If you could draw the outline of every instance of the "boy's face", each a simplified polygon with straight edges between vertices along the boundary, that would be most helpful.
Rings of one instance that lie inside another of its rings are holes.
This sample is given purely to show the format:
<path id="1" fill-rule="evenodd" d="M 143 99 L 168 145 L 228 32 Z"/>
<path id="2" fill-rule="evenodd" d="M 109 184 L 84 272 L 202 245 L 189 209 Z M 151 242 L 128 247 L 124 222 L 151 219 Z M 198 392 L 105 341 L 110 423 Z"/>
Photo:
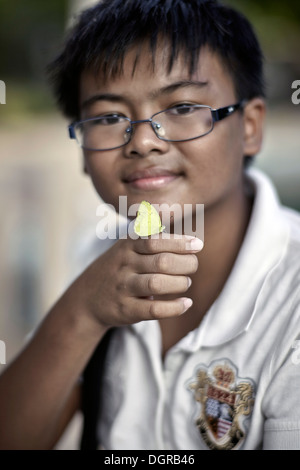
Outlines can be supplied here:
<path id="1" fill-rule="evenodd" d="M 198 139 L 182 142 L 168 142 L 160 140 L 155 134 L 149 123 L 135 124 L 131 141 L 125 146 L 114 150 L 104 151 L 84 151 L 86 170 L 90 175 L 96 189 L 103 200 L 118 209 L 119 196 L 127 196 L 127 206 L 146 200 L 154 204 L 205 204 L 206 211 L 235 197 L 241 197 L 243 176 L 243 155 L 247 152 L 245 134 L 245 118 L 242 113 L 236 112 L 223 120 L 216 123 L 212 132 Z M 132 73 L 135 56 L 134 50 L 126 56 L 124 64 L 124 73 L 117 77 L 106 81 L 90 72 L 85 72 L 81 78 L 80 103 L 82 119 L 113 113 L 117 113 L 135 120 L 149 119 L 152 115 L 173 106 L 183 103 L 208 105 L 217 108 L 235 104 L 237 100 L 231 76 L 225 69 L 217 55 L 204 48 L 201 53 L 197 71 L 190 77 L 182 56 L 176 61 L 170 73 L 166 72 L 164 49 L 157 52 L 155 69 L 153 72 L 150 52 L 145 48 L 133 75 Z M 99 97 L 89 106 L 84 104 L 95 96 Z"/>

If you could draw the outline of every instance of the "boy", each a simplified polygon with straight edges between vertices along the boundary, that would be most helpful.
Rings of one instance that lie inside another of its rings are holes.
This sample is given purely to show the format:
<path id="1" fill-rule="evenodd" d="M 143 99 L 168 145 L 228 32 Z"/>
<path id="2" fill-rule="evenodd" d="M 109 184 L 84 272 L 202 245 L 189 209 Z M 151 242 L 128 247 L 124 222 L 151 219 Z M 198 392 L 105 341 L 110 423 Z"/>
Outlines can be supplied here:
<path id="1" fill-rule="evenodd" d="M 113 330 L 101 376 L 101 417 L 96 415 L 97 446 L 106 449 L 300 449 L 300 411 L 299 400 L 300 370 L 295 359 L 295 346 L 300 333 L 299 278 L 300 219 L 298 214 L 280 206 L 271 183 L 260 172 L 247 169 L 245 162 L 260 151 L 265 110 L 261 51 L 251 27 L 243 16 L 215 1 L 157 0 L 105 0 L 83 13 L 70 35 L 62 53 L 52 66 L 56 95 L 63 111 L 73 122 L 69 133 L 82 145 L 86 170 L 100 196 L 119 210 L 119 196 L 126 196 L 128 207 L 146 200 L 154 204 L 192 204 L 191 219 L 195 223 L 197 203 L 205 205 L 205 244 L 187 232 L 178 239 L 170 226 L 170 237 L 122 238 L 95 260 L 69 288 L 49 313 L 24 351 L 4 373 L 0 381 L 2 435 L 1 448 L 52 448 L 75 410 L 80 407 L 82 374 L 98 345 L 109 331 Z"/>

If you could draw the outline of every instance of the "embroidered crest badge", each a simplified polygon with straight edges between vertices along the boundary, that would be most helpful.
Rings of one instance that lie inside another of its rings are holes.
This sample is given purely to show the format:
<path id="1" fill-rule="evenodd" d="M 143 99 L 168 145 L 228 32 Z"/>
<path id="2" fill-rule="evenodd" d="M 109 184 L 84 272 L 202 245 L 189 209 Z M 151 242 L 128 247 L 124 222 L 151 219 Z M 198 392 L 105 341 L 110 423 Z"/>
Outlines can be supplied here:
<path id="1" fill-rule="evenodd" d="M 251 413 L 253 408 L 255 384 L 251 379 L 242 379 L 238 377 L 236 367 L 228 360 L 215 361 L 208 367 L 201 365 L 196 369 L 197 381 L 189 384 L 189 388 L 194 391 L 194 398 L 200 405 L 200 416 L 196 419 L 196 424 L 201 436 L 209 448 L 215 450 L 231 450 L 240 447 L 245 437 L 246 429 L 244 425 L 247 418 Z"/>

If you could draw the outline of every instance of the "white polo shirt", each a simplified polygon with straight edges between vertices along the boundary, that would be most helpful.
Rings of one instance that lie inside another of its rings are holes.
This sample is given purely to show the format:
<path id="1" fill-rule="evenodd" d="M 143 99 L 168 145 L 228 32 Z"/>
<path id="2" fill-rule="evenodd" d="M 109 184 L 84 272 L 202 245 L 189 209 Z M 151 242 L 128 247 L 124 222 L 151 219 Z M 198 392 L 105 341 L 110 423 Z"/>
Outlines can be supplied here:
<path id="1" fill-rule="evenodd" d="M 274 189 L 267 177 L 257 170 L 251 169 L 249 174 L 256 188 L 255 203 L 247 233 L 234 267 L 222 292 L 209 310 L 198 328 L 191 332 L 168 351 L 163 362 L 161 358 L 161 336 L 158 321 L 143 322 L 118 330 L 110 343 L 104 377 L 103 398 L 103 417 L 98 428 L 104 448 L 108 450 L 141 449 L 151 450 L 260 449 L 300 449 L 300 214 L 280 206 Z"/>

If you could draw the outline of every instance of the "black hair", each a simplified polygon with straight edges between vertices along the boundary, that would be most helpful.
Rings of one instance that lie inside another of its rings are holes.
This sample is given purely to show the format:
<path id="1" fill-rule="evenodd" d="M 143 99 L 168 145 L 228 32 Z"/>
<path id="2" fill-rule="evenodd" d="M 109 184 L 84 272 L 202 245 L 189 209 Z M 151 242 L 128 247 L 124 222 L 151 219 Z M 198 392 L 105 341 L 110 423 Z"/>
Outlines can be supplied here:
<path id="1" fill-rule="evenodd" d="M 201 48 L 207 46 L 218 55 L 232 77 L 238 100 L 249 99 L 259 96 L 264 96 L 263 57 L 261 49 L 251 24 L 242 14 L 231 8 L 223 5 L 216 0 L 102 0 L 92 7 L 82 12 L 77 22 L 69 32 L 62 52 L 50 65 L 48 70 L 54 87 L 54 92 L 59 106 L 65 115 L 73 120 L 79 117 L 79 82 L 82 71 L 89 69 L 102 72 L 104 77 L 109 78 L 121 73 L 124 59 L 129 49 L 133 46 L 148 42 L 154 65 L 156 48 L 159 39 L 165 38 L 171 46 L 167 67 L 170 72 L 178 54 L 183 53 L 191 74 L 196 68 Z M 137 52 L 136 63 L 140 60 Z"/>

